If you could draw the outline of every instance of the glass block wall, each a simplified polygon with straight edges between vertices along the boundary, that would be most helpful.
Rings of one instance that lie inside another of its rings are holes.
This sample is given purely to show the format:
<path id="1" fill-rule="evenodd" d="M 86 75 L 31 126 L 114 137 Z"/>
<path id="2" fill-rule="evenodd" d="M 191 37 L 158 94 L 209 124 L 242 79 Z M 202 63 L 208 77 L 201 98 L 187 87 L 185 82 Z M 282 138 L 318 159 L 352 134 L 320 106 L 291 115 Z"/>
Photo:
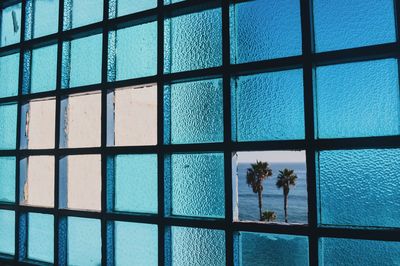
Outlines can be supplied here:
<path id="1" fill-rule="evenodd" d="M 398 58 L 400 47 L 398 22 L 400 11 L 395 0 L 222 0 L 212 1 L 186 0 L 84 0 L 5 0 L 0 5 L 0 263 L 81 265 L 400 265 L 400 113 Z M 300 150 L 305 154 L 306 223 L 270 223 L 237 220 L 237 177 L 235 157 L 240 152 Z"/>

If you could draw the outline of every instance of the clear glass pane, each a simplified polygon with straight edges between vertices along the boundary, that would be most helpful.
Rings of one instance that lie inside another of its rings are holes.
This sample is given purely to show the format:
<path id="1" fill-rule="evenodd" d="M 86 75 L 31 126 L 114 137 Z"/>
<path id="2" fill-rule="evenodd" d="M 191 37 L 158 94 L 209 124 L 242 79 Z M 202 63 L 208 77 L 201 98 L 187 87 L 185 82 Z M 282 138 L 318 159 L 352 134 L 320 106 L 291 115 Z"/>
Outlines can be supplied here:
<path id="1" fill-rule="evenodd" d="M 0 97 L 5 97 L 16 96 L 18 93 L 19 68 L 19 62 L 20 54 L 18 53 L 8 55 L 0 57 L 0 80 L 1 86 L 0 93 Z"/>
<path id="2" fill-rule="evenodd" d="M 101 265 L 101 225 L 100 220 L 94 219 L 90 219 L 74 217 L 68 217 L 68 252 L 67 250 L 68 257 L 68 265 Z"/>
<path id="3" fill-rule="evenodd" d="M 164 141 L 167 143 L 177 144 L 192 143 L 223 142 L 223 92 L 221 79 L 215 79 L 213 80 L 208 80 L 180 83 L 170 85 L 164 87 L 164 114 L 165 132 Z"/>
<path id="4" fill-rule="evenodd" d="M 16 166 L 16 158 L 14 157 L 0 157 L 0 202 L 15 202 L 15 186 Z"/>
<path id="5" fill-rule="evenodd" d="M 34 9 L 33 17 L 33 37 L 35 38 L 51 34 L 58 32 L 58 28 L 59 6 L 59 0 L 33 0 L 33 11 Z M 86 0 L 79 2 L 85 2 Z"/>
<path id="6" fill-rule="evenodd" d="M 189 14 L 171 18 L 165 20 L 165 30 L 164 48 L 165 52 L 164 59 L 164 72 L 170 73 L 193 70 L 220 66 L 222 63 L 222 21 L 220 9 L 213 9 L 197 13 Z"/>
<path id="7" fill-rule="evenodd" d="M 9 150 L 16 148 L 17 114 L 17 104 L 2 104 L 0 107 L 0 149 Z"/>
<path id="8" fill-rule="evenodd" d="M 319 241 L 319 251 L 320 249 L 319 257 L 320 265 L 324 266 L 331 265 L 337 265 L 338 261 L 342 265 L 356 266 L 357 265 L 400 265 L 400 242 L 373 241 L 369 240 L 343 239 L 337 238 L 321 238 Z"/>
<path id="9" fill-rule="evenodd" d="M 316 135 L 320 138 L 367 137 L 372 136 L 398 135 L 400 131 L 399 122 L 399 113 L 400 105 L 398 73 L 398 64 L 396 59 L 386 59 L 382 60 L 352 63 L 329 66 L 317 67 L 316 72 L 316 112 L 317 130 Z"/>
<path id="10" fill-rule="evenodd" d="M 157 202 L 158 198 L 157 183 L 158 178 L 157 161 L 157 154 L 147 154 L 133 155 L 117 155 L 114 160 L 115 168 L 114 172 L 115 192 L 114 191 L 115 199 L 115 210 L 120 211 L 138 212 L 147 213 L 157 213 Z"/>
<path id="11" fill-rule="evenodd" d="M 115 237 L 115 265 L 139 265 L 154 266 L 158 265 L 158 233 L 157 226 L 152 224 L 145 224 L 122 222 L 115 222 L 115 227 L 114 231 Z"/>
<path id="12" fill-rule="evenodd" d="M 7 7 L 1 10 L 1 38 L 0 45 L 1 47 L 13 44 L 20 42 L 21 32 L 21 10 L 22 4 L 18 2 L 18 4 Z"/>
<path id="13" fill-rule="evenodd" d="M 136 0 L 133 5 L 131 0 L 110 0 L 109 3 L 109 18 L 113 18 L 126 15 L 133 13 L 139 12 L 157 7 L 157 0 Z"/>
<path id="14" fill-rule="evenodd" d="M 298 55 L 302 53 L 301 23 L 300 18 L 300 0 L 257 0 L 255 1 L 243 1 L 231 6 L 230 18 L 232 22 L 231 25 L 231 61 L 234 63 L 242 63 Z"/>
<path id="15" fill-rule="evenodd" d="M 66 30 L 82 26 L 101 21 L 103 20 L 103 0 L 64 0 L 64 16 L 63 29 Z"/>
<path id="16" fill-rule="evenodd" d="M 398 173 L 400 170 L 400 149 L 371 149 L 369 150 L 352 150 L 320 151 L 317 168 L 318 174 L 319 207 L 320 211 L 319 223 L 323 225 L 358 226 L 365 226 L 400 227 L 400 204 L 399 195 L 397 192 L 400 187 L 400 177 Z"/>
<path id="17" fill-rule="evenodd" d="M 203 265 L 224 266 L 226 265 L 225 252 L 225 232 L 221 230 L 214 230 L 198 228 L 180 227 L 174 227 L 171 228 L 171 243 L 172 265 Z"/>
<path id="18" fill-rule="evenodd" d="M 57 63 L 57 44 L 33 50 L 32 53 L 31 79 L 30 93 L 34 93 L 47 91 L 54 90 L 56 87 Z"/>
<path id="19" fill-rule="evenodd" d="M 224 181 L 224 155 L 221 153 L 203 153 L 199 154 L 173 154 L 171 157 L 171 170 L 172 198 L 171 215 L 207 217 L 216 217 L 221 218 L 225 217 L 225 205 L 224 198 L 225 194 Z"/>
<path id="20" fill-rule="evenodd" d="M 394 14 L 395 14 L 393 0 L 383 0 L 379 1 L 371 0 L 338 0 L 334 1 L 326 0 L 313 0 L 313 10 L 315 41 L 316 51 L 320 52 L 364 46 L 379 44 L 396 41 L 395 23 Z"/>
<path id="21" fill-rule="evenodd" d="M 0 241 L 0 253 L 3 253 L 13 255 L 15 251 L 15 212 L 13 211 L 4 210 L 0 210 L 0 236 L 1 234 Z"/>
<path id="22" fill-rule="evenodd" d="M 238 77 L 232 81 L 232 100 L 233 104 L 232 117 L 234 127 L 236 127 L 237 136 L 232 137 L 238 141 L 284 140 L 297 139 L 304 139 L 305 135 L 304 115 L 303 76 L 302 70 L 290 70 L 288 71 L 275 72 Z"/>
<path id="23" fill-rule="evenodd" d="M 35 213 L 28 213 L 28 251 L 27 258 L 49 263 L 53 263 L 54 249 L 54 219 L 52 215 L 43 214 Z"/>
<path id="24" fill-rule="evenodd" d="M 291 265 L 302 266 L 300 265 L 309 266 L 309 261 L 308 256 L 309 252 L 308 247 L 308 238 L 303 236 L 276 234 L 267 234 L 257 233 L 239 232 L 237 242 L 239 252 L 237 265 L 255 266 L 268 264 L 269 265 Z"/>

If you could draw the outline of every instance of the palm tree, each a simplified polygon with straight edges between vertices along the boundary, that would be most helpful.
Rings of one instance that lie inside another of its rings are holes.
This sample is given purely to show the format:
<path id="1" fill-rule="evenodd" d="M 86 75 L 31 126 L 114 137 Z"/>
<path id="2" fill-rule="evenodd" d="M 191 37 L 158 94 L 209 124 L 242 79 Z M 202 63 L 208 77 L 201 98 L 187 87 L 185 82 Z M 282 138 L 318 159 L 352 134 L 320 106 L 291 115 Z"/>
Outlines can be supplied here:
<path id="1" fill-rule="evenodd" d="M 297 175 L 293 172 L 295 171 L 290 169 L 285 168 L 284 170 L 279 171 L 279 176 L 278 174 L 276 185 L 278 189 L 283 188 L 284 200 L 284 205 L 285 221 L 287 224 L 288 220 L 287 210 L 288 202 L 288 196 L 290 188 L 290 186 L 295 186 L 296 184 Z"/>
<path id="2" fill-rule="evenodd" d="M 246 181 L 248 185 L 248 186 L 252 188 L 253 192 L 258 194 L 259 209 L 260 221 L 264 220 L 263 219 L 262 210 L 262 196 L 263 186 L 262 184 L 265 179 L 272 175 L 272 171 L 269 167 L 269 164 L 266 162 L 262 162 L 257 160 L 255 164 L 251 164 L 251 168 L 247 169 Z"/>

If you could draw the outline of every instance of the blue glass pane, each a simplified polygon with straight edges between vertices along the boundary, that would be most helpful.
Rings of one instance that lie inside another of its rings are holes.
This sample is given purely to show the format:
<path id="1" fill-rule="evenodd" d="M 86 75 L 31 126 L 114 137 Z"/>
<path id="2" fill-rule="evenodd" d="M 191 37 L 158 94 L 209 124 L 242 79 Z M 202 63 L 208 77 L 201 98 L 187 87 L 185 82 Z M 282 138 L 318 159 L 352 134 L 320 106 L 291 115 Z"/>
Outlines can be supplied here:
<path id="1" fill-rule="evenodd" d="M 301 139 L 305 138 L 304 119 L 303 73 L 302 70 L 290 70 L 288 71 L 276 72 L 239 77 L 233 81 L 233 96 L 232 101 L 237 101 L 233 106 L 233 121 L 237 118 L 237 123 L 233 123 L 237 128 L 237 141 L 244 141 L 275 140 Z"/>
<path id="2" fill-rule="evenodd" d="M 144 265 L 149 266 L 154 265 L 154 266 L 158 265 L 158 233 L 156 225 L 148 224 L 131 223 L 123 222 L 115 222 L 115 263 L 117 265 Z"/>
<path id="3" fill-rule="evenodd" d="M 8 7 L 2 10 L 1 15 L 1 37 L 0 46 L 4 46 L 14 44 L 20 42 L 21 28 L 22 27 L 21 22 L 21 8 L 22 4 L 21 3 Z"/>
<path id="4" fill-rule="evenodd" d="M 63 44 L 63 82 L 62 86 L 64 88 L 88 85 L 101 82 L 102 52 L 102 34 L 92 36 L 74 40 Z"/>
<path id="5" fill-rule="evenodd" d="M 33 19 L 34 17 L 33 28 L 33 34 L 34 38 L 40 37 L 46 35 L 52 34 L 57 32 L 58 30 L 59 4 L 59 0 L 34 0 L 34 4 L 33 8 L 34 12 Z M 80 2 L 85 2 L 83 1 L 77 1 Z"/>
<path id="6" fill-rule="evenodd" d="M 17 118 L 17 104 L 5 104 L 0 106 L 0 149 L 9 150 L 16 148 Z"/>
<path id="7" fill-rule="evenodd" d="M 373 136 L 394 135 L 399 134 L 399 98 L 398 69 L 397 60 L 393 59 L 382 60 L 318 67 L 316 71 L 316 83 L 317 137 L 324 138 L 361 137 Z"/>
<path id="8" fill-rule="evenodd" d="M 115 210 L 120 211 L 138 212 L 153 213 L 157 213 L 157 184 L 158 174 L 157 167 L 157 154 L 152 154 L 146 155 L 116 155 L 115 160 Z"/>
<path id="9" fill-rule="evenodd" d="M 365 240 L 346 239 L 334 238 L 321 238 L 319 242 L 319 248 L 320 252 L 319 257 L 320 265 L 344 265 L 349 266 L 370 265 L 368 266 L 377 265 L 375 266 L 384 265 L 400 265 L 400 242 L 389 242 Z"/>
<path id="10" fill-rule="evenodd" d="M 103 20 L 103 0 L 64 0 L 64 16 L 63 29 L 65 30 L 82 26 L 93 23 L 98 22 Z"/>
<path id="11" fill-rule="evenodd" d="M 170 4 L 181 2 L 185 1 L 187 0 L 164 0 L 164 3 L 165 5 Z"/>
<path id="12" fill-rule="evenodd" d="M 116 80 L 121 80 L 125 79 L 156 75 L 157 71 L 157 22 L 152 22 L 150 23 L 144 24 L 123 29 L 116 31 L 115 38 L 116 36 L 116 47 L 115 51 L 116 61 L 115 71 L 116 75 Z M 111 50 L 108 56 L 113 56 L 113 50 Z M 109 68 L 114 68 L 110 64 Z M 111 64 L 112 60 L 109 60 Z"/>
<path id="13" fill-rule="evenodd" d="M 18 94 L 18 89 L 19 67 L 19 62 L 20 54 L 16 53 L 5 56 L 1 56 L 0 59 L 0 97 L 4 97 L 15 96 Z"/>
<path id="14" fill-rule="evenodd" d="M 222 64 L 222 21 L 220 9 L 213 9 L 196 13 L 184 15 L 165 20 L 165 31 L 164 48 L 165 52 L 164 59 L 165 64 L 164 68 L 164 72 L 169 73 L 177 72 L 200 69 L 219 66 Z"/>
<path id="15" fill-rule="evenodd" d="M 308 253 L 309 255 L 308 246 L 308 238 L 303 236 L 271 234 L 253 233 L 239 232 L 239 242 L 238 240 L 239 250 L 238 265 L 254 266 L 265 265 L 294 265 L 299 266 L 303 265 L 305 266 L 309 265 Z M 290 254 L 286 253 L 290 251 Z"/>
<path id="16" fill-rule="evenodd" d="M 257 0 L 255 1 L 246 1 L 232 5 L 230 14 L 231 22 L 231 61 L 234 63 L 242 63 L 298 55 L 302 52 L 301 24 L 300 17 L 300 0 Z"/>
<path id="17" fill-rule="evenodd" d="M 226 266 L 225 251 L 225 235 L 224 231 L 218 230 L 182 227 L 172 227 L 171 230 L 172 238 L 171 242 L 172 260 L 172 265 L 177 266 L 194 265 L 198 266 L 203 265 L 222 266 Z"/>
<path id="18" fill-rule="evenodd" d="M 165 142 L 174 144 L 191 143 L 223 142 L 223 92 L 221 79 L 215 79 L 213 80 L 208 80 L 174 84 L 165 87 L 165 119 L 166 129 Z"/>
<path id="19" fill-rule="evenodd" d="M 319 153 L 318 169 L 319 177 L 318 181 L 320 215 L 319 222 L 324 225 L 363 226 L 371 226 L 400 227 L 400 197 L 398 192 L 400 188 L 400 177 L 398 173 L 400 170 L 400 149 L 372 149 L 368 150 L 351 150 L 323 151 Z"/>
<path id="20" fill-rule="evenodd" d="M 224 183 L 224 155 L 221 153 L 205 153 L 201 154 L 172 154 L 171 160 L 172 206 L 172 215 L 212 217 L 225 217 L 225 207 L 224 198 L 225 194 Z"/>
<path id="21" fill-rule="evenodd" d="M 101 265 L 101 225 L 100 220 L 72 217 L 68 217 L 68 265 Z"/>
<path id="22" fill-rule="evenodd" d="M 13 255 L 15 251 L 15 212 L 13 211 L 4 210 L 0 210 L 0 253 L 4 253 Z"/>
<path id="23" fill-rule="evenodd" d="M 28 231 L 28 258 L 45 262 L 53 263 L 54 247 L 54 219 L 52 215 L 33 213 L 29 213 L 28 218 L 29 222 Z"/>
<path id="24" fill-rule="evenodd" d="M 15 202 L 15 186 L 16 166 L 16 158 L 14 157 L 0 157 L 0 201 L 3 202 Z"/>
<path id="25" fill-rule="evenodd" d="M 153 8 L 157 8 L 157 0 L 136 0 L 133 5 L 132 0 L 110 0 L 109 3 L 109 14 L 110 18 L 113 18 L 126 15 L 133 13 L 139 12 Z"/>
<path id="26" fill-rule="evenodd" d="M 30 92 L 33 93 L 41 92 L 45 91 L 54 90 L 56 86 L 57 64 L 57 44 L 33 50 L 32 55 L 31 80 L 31 87 Z"/>
<path id="27" fill-rule="evenodd" d="M 373 0 L 338 0 L 334 1 L 328 0 L 313 0 L 315 44 L 317 52 L 358 47 L 379 44 L 396 41 L 394 10 L 394 4 L 392 0 L 383 0 L 379 1 Z"/>

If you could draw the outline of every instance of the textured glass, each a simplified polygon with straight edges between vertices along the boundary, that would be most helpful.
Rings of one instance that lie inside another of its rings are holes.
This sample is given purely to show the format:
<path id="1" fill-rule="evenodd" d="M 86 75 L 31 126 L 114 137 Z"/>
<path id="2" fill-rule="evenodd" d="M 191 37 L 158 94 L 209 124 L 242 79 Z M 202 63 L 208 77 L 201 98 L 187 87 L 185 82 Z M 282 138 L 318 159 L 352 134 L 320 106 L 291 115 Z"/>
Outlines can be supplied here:
<path id="1" fill-rule="evenodd" d="M 399 98 L 398 69 L 397 60 L 393 59 L 382 60 L 317 67 L 316 74 L 316 87 L 317 137 L 322 138 L 363 137 L 374 136 L 395 135 L 399 134 Z"/>
<path id="2" fill-rule="evenodd" d="M 52 34 L 57 32 L 58 30 L 59 4 L 59 0 L 34 0 L 34 4 L 33 8 L 34 12 L 33 19 L 34 19 L 33 26 L 33 34 L 34 38 L 40 37 L 46 35 Z M 83 0 L 79 2 L 84 2 Z"/>
<path id="3" fill-rule="evenodd" d="M 400 242 L 394 242 L 376 241 L 368 240 L 345 239 L 337 238 L 321 238 L 319 241 L 319 261 L 321 266 L 336 265 L 340 262 L 340 265 L 352 266 L 365 265 L 373 266 L 386 265 L 400 265 Z"/>
<path id="4" fill-rule="evenodd" d="M 116 46 L 114 50 L 110 45 L 109 57 L 116 56 L 115 76 L 116 74 L 115 80 L 121 80 L 156 75 L 157 71 L 157 24 L 155 21 L 150 23 L 142 24 L 127 28 L 117 30 L 115 35 L 116 41 L 115 40 Z M 113 64 L 114 60 L 110 58 L 109 63 L 109 70 L 114 71 L 112 64 Z M 109 78 L 113 79 L 111 74 L 109 72 Z M 114 51 L 116 55 L 112 55 Z"/>
<path id="5" fill-rule="evenodd" d="M 267 261 L 269 265 L 294 265 L 299 266 L 303 265 L 305 266 L 309 265 L 308 253 L 309 255 L 308 246 L 308 238 L 303 236 L 271 234 L 270 234 L 239 232 L 238 241 L 238 246 L 239 254 L 237 263 L 240 265 L 252 266 L 265 265 Z M 289 250 L 291 254 L 286 254 Z"/>
<path id="6" fill-rule="evenodd" d="M 101 265 L 101 225 L 100 220 L 94 219 L 90 219 L 74 217 L 68 217 L 68 265 L 92 265 L 94 266 Z"/>
<path id="7" fill-rule="evenodd" d="M 290 70 L 288 71 L 276 72 L 246 76 L 241 76 L 233 80 L 233 96 L 232 101 L 237 101 L 232 107 L 237 109 L 232 111 L 234 124 L 237 128 L 237 136 L 233 136 L 239 141 L 281 140 L 296 139 L 304 139 L 305 135 L 304 123 L 303 80 L 303 75 L 302 70 Z M 237 120 L 235 124 L 235 116 Z"/>
<path id="8" fill-rule="evenodd" d="M 35 213 L 29 213 L 28 218 L 28 251 L 27 258 L 44 262 L 53 263 L 54 249 L 54 219 L 52 215 L 43 214 Z"/>
<path id="9" fill-rule="evenodd" d="M 5 150 L 10 150 L 16 148 L 17 122 L 17 104 L 4 104 L 0 106 L 0 150 L 4 149 Z"/>
<path id="10" fill-rule="evenodd" d="M 231 25 L 231 61 L 234 63 L 242 63 L 291 56 L 300 55 L 302 51 L 302 46 L 300 12 L 300 0 L 257 0 L 255 1 L 246 1 L 232 5 L 230 16 L 232 22 Z"/>
<path id="11" fill-rule="evenodd" d="M 15 202 L 15 185 L 16 165 L 16 158 L 14 157 L 0 157 L 0 202 Z"/>
<path id="12" fill-rule="evenodd" d="M 13 255 L 15 251 L 15 212 L 13 211 L 4 210 L 0 210 L 0 253 L 10 254 Z"/>
<path id="13" fill-rule="evenodd" d="M 196 228 L 180 227 L 172 227 L 171 230 L 172 237 L 171 238 L 172 266 L 182 266 L 186 265 L 197 266 L 205 265 L 220 266 L 226 266 L 225 251 L 225 231 Z"/>
<path id="14" fill-rule="evenodd" d="M 213 80 L 207 80 L 173 84 L 165 87 L 164 91 L 165 111 L 165 142 L 174 144 L 193 143 L 223 142 L 223 92 L 221 79 L 215 79 Z"/>
<path id="15" fill-rule="evenodd" d="M 126 15 L 133 13 L 139 12 L 157 7 L 157 0 L 137 0 L 133 3 L 132 4 L 132 0 L 110 0 L 109 5 L 109 14 L 110 18 L 113 18 Z"/>
<path id="16" fill-rule="evenodd" d="M 323 151 L 319 153 L 318 170 L 319 177 L 318 181 L 320 215 L 319 219 L 320 225 L 362 226 L 400 227 L 400 197 L 398 191 L 400 188 L 400 176 L 397 174 L 400 170 L 400 149 L 372 149 L 368 150 L 353 150 Z"/>
<path id="17" fill-rule="evenodd" d="M 64 0 L 64 18 L 63 29 L 66 30 L 86 25 L 97 22 L 103 20 L 103 0 Z"/>
<path id="18" fill-rule="evenodd" d="M 171 157 L 172 208 L 172 215 L 210 217 L 225 217 L 225 207 L 224 198 L 225 194 L 224 183 L 224 155 L 221 153 L 202 153 L 198 154 L 173 154 Z"/>
<path id="19" fill-rule="evenodd" d="M 181 2 L 185 1 L 187 0 L 164 0 L 164 3 L 165 5 L 170 4 Z"/>
<path id="20" fill-rule="evenodd" d="M 30 93 L 34 93 L 47 91 L 54 90 L 56 86 L 57 64 L 57 44 L 33 50 L 32 53 L 31 81 Z"/>
<path id="21" fill-rule="evenodd" d="M 213 9 L 195 13 L 189 14 L 171 18 L 165 20 L 165 31 L 164 48 L 165 52 L 164 59 L 164 72 L 170 73 L 193 70 L 220 66 L 222 63 L 222 21 L 220 9 Z"/>
<path id="22" fill-rule="evenodd" d="M 396 41 L 395 23 L 394 14 L 395 14 L 393 0 L 354 0 L 350 1 L 346 0 L 338 0 L 334 1 L 328 0 L 313 0 L 313 9 L 315 41 L 316 51 L 319 52 L 379 44 Z"/>
<path id="23" fill-rule="evenodd" d="M 18 53 L 8 55 L 0 57 L 0 97 L 5 97 L 16 96 L 18 93 L 19 66 L 20 53 Z"/>
<path id="24" fill-rule="evenodd" d="M 115 265 L 139 265 L 154 266 L 158 265 L 158 236 L 157 225 L 122 222 L 115 222 L 115 227 L 114 231 L 115 237 Z"/>
<path id="25" fill-rule="evenodd" d="M 21 22 L 21 11 L 22 3 L 15 4 L 17 5 L 10 6 L 6 8 L 1 11 L 1 36 L 0 45 L 1 47 L 13 44 L 20 42 L 21 28 L 22 27 Z"/>
<path id="26" fill-rule="evenodd" d="M 117 155 L 115 158 L 115 210 L 120 211 L 151 213 L 157 213 L 157 181 L 158 177 L 157 164 L 157 154 L 142 154 L 140 155 Z"/>
<path id="27" fill-rule="evenodd" d="M 63 52 L 62 87 L 65 88 L 88 85 L 101 82 L 102 52 L 102 34 L 95 35 L 74 40 L 70 42 L 65 42 L 63 45 Z"/>

